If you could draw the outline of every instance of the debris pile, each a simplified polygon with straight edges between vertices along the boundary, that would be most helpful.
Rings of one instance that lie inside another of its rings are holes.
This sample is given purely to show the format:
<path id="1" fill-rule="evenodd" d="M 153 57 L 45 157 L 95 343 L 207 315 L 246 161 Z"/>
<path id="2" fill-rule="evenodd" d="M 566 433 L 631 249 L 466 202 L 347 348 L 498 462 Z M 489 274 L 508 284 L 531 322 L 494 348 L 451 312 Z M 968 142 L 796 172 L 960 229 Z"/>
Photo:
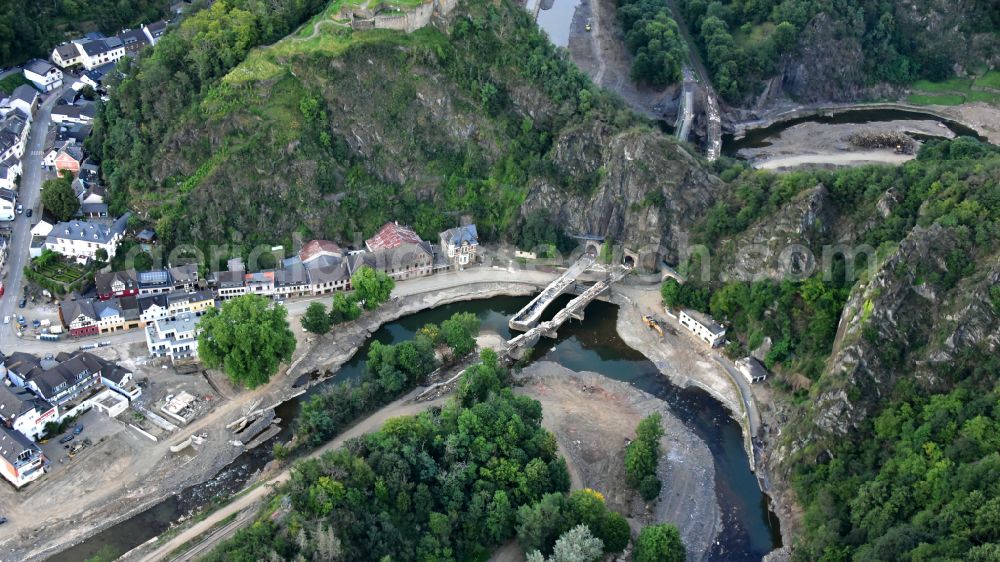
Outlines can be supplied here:
<path id="1" fill-rule="evenodd" d="M 848 140 L 853 145 L 862 148 L 873 149 L 892 148 L 896 153 L 905 154 L 912 154 L 916 151 L 917 145 L 916 141 L 904 132 L 898 131 L 883 131 L 868 130 L 857 132 L 851 135 Z"/>

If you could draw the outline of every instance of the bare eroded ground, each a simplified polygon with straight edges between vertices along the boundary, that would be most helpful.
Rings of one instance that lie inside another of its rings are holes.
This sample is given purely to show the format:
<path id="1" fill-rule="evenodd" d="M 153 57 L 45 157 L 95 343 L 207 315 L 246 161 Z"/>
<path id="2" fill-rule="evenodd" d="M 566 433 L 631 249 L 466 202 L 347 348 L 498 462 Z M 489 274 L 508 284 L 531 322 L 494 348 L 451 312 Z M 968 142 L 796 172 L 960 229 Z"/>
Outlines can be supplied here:
<path id="1" fill-rule="evenodd" d="M 700 561 L 722 527 L 715 492 L 715 477 L 713 460 L 707 445 L 677 419 L 664 402 L 623 382 L 613 380 L 595 373 L 572 371 L 556 363 L 541 360 L 527 367 L 517 377 L 520 392 L 542 403 L 544 427 L 555 434 L 561 452 L 568 462 L 574 488 L 592 488 L 603 494 L 609 507 L 629 518 L 635 529 L 656 522 L 669 522 L 677 525 L 687 547 L 690 561 Z M 624 454 L 626 445 L 635 435 L 635 428 L 643 418 L 656 411 L 662 413 L 665 435 L 661 442 L 660 475 L 664 490 L 656 502 L 648 505 L 625 483 Z"/>

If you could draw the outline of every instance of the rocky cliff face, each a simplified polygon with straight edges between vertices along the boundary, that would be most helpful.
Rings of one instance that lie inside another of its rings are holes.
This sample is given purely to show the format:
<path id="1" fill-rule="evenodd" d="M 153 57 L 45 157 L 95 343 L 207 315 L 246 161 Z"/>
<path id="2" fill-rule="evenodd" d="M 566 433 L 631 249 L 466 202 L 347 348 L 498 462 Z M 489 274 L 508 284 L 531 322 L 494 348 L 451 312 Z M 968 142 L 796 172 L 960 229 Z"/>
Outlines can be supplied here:
<path id="1" fill-rule="evenodd" d="M 990 303 L 988 289 L 1000 280 L 1000 258 L 993 256 L 984 274 L 968 277 L 954 286 L 931 280 L 946 278 L 950 268 L 945 258 L 958 247 L 955 233 L 951 229 L 936 225 L 928 228 L 916 228 L 879 266 L 874 276 L 860 283 L 853 292 L 841 317 L 837 340 L 824 380 L 825 386 L 816 393 L 813 418 L 819 429 L 835 434 L 844 435 L 868 416 L 900 377 L 912 377 L 918 385 L 932 389 L 936 384 L 930 368 L 934 363 L 947 363 L 964 349 L 978 348 L 993 354 L 1000 346 L 1000 319 Z"/>
<path id="2" fill-rule="evenodd" d="M 540 182 L 532 187 L 521 211 L 525 216 L 537 209 L 549 209 L 570 235 L 585 234 L 609 238 L 640 254 L 644 266 L 651 269 L 662 259 L 675 262 L 692 226 L 713 202 L 724 185 L 718 178 L 704 170 L 687 150 L 659 133 L 643 129 L 616 133 L 599 123 L 565 132 L 556 142 L 553 158 L 559 167 L 566 170 L 580 187 L 579 192 L 568 192 L 547 182 Z M 596 178 L 596 185 L 586 186 L 590 178 Z"/>

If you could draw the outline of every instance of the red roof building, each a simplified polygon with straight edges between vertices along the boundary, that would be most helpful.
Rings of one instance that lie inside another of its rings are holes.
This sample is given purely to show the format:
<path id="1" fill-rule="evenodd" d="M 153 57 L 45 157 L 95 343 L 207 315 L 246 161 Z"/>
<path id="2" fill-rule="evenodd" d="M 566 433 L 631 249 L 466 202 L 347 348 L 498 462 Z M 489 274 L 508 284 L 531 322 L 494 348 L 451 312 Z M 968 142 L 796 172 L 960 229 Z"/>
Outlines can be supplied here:
<path id="1" fill-rule="evenodd" d="M 422 241 L 418 235 L 410 229 L 395 222 L 388 222 L 374 236 L 366 241 L 366 247 L 370 251 L 393 249 L 405 244 L 420 244 Z"/>
<path id="2" fill-rule="evenodd" d="M 299 258 L 302 264 L 306 264 L 324 256 L 336 258 L 343 258 L 343 251 L 336 243 L 326 240 L 312 240 L 303 246 L 299 253 Z"/>

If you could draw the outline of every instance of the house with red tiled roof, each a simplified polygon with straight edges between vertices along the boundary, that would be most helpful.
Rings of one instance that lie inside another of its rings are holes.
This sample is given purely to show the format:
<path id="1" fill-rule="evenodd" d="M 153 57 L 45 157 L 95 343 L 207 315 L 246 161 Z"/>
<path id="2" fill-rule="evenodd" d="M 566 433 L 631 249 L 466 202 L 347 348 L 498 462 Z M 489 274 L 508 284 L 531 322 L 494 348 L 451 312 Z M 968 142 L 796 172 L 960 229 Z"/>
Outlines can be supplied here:
<path id="1" fill-rule="evenodd" d="M 326 240 L 312 240 L 303 246 L 299 253 L 299 259 L 302 265 L 308 264 L 318 259 L 325 257 L 343 259 L 344 251 L 336 243 Z"/>
<path id="2" fill-rule="evenodd" d="M 379 250 L 391 250 L 405 244 L 413 244 L 418 245 L 423 242 L 417 234 L 411 229 L 396 222 L 388 222 L 372 237 L 365 241 L 367 249 L 372 252 Z"/>

